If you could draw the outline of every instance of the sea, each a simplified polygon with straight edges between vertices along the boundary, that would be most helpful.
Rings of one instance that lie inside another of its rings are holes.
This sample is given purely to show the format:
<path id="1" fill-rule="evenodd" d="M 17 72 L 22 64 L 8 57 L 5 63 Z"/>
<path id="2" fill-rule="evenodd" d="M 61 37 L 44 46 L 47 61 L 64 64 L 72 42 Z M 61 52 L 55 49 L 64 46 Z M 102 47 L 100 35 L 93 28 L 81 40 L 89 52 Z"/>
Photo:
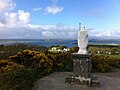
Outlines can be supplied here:
<path id="1" fill-rule="evenodd" d="M 77 40 L 72 40 L 68 39 L 64 40 L 66 39 L 0 39 L 0 45 L 8 45 L 18 43 L 30 44 L 30 45 L 45 46 L 47 47 L 59 45 L 66 46 L 69 48 L 75 46 L 77 46 Z M 120 45 L 120 39 L 111 39 L 103 40 L 99 39 L 101 40 L 97 39 L 90 39 L 89 42 L 89 44 L 99 45 L 103 44 L 101 45 L 105 44 L 103 45 L 116 45 L 116 44 Z"/>

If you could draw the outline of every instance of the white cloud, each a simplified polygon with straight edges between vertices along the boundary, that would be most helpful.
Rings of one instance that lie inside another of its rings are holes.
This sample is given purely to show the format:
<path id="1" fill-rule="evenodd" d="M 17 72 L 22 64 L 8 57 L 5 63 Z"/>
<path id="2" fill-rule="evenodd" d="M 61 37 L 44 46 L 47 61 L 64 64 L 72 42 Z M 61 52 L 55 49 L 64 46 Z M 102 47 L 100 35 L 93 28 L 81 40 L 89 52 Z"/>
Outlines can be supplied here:
<path id="1" fill-rule="evenodd" d="M 17 20 L 17 13 L 7 13 L 6 11 L 5 16 L 5 21 L 4 25 L 11 25 L 9 26 L 16 24 Z"/>
<path id="2" fill-rule="evenodd" d="M 18 10 L 18 12 L 7 12 L 13 9 L 16 5 L 13 1 L 14 0 L 0 0 L 0 27 L 5 28 L 14 28 L 26 26 L 29 22 L 30 20 L 30 13 L 28 12 L 23 11 L 25 10 Z"/>
<path id="3" fill-rule="evenodd" d="M 50 0 L 52 1 L 52 5 L 48 6 L 44 8 L 38 7 L 33 9 L 33 11 L 42 11 L 44 15 L 45 13 L 45 15 L 48 14 L 54 14 L 54 15 L 59 13 L 63 11 L 64 7 L 60 6 L 57 6 L 57 4 L 59 0 Z"/>
<path id="4" fill-rule="evenodd" d="M 11 13 L 6 12 L 4 17 L 4 22 L 0 22 L 0 38 L 8 38 L 25 39 L 54 39 L 77 39 L 78 29 L 78 27 L 74 26 L 67 26 L 63 24 L 59 23 L 61 24 L 51 25 L 41 25 L 31 24 L 30 21 L 30 13 L 28 12 L 22 11 L 24 10 L 19 10 L 18 12 L 14 13 L 13 12 Z M 120 37 L 120 30 L 109 30 L 111 31 L 103 32 L 96 32 L 95 34 L 95 31 L 90 31 L 90 33 L 93 33 L 88 36 L 104 37 L 112 38 L 113 37 Z M 87 30 L 91 30 L 91 28 L 87 28 Z"/>
<path id="5" fill-rule="evenodd" d="M 91 36 L 101 37 L 100 38 L 102 37 L 103 38 L 111 38 L 109 39 L 116 38 L 120 38 L 120 29 L 115 30 L 114 28 L 113 30 L 109 30 L 101 32 L 100 32 L 93 33 L 95 34 Z"/>
<path id="6" fill-rule="evenodd" d="M 67 26 L 63 24 L 59 23 L 61 24 L 51 25 L 38 25 L 28 24 L 29 31 L 30 30 L 34 32 L 37 32 L 37 34 L 36 34 L 38 37 L 39 38 L 43 37 L 41 38 L 54 39 L 77 39 L 77 35 L 79 30 L 78 31 L 78 27 L 74 26 Z M 87 30 L 91 30 L 91 28 L 86 28 Z"/>
<path id="7" fill-rule="evenodd" d="M 15 7 L 15 3 L 11 0 L 0 0 L 0 13 L 1 11 L 0 18 L 0 40 L 1 38 L 5 39 L 6 37 L 6 39 L 13 38 L 15 39 L 22 38 L 20 39 L 24 38 L 22 39 L 29 38 L 33 39 L 36 38 L 36 39 L 43 38 L 62 38 L 66 39 L 71 38 L 73 39 L 78 36 L 77 35 L 78 30 L 77 27 L 71 26 L 65 26 L 64 24 L 48 25 L 38 25 L 34 24 L 36 25 L 30 23 L 30 13 L 23 10 L 19 10 L 16 12 L 6 12 L 14 8 Z M 40 10 L 46 11 L 45 12 L 46 14 L 50 13 L 51 14 L 55 14 L 60 13 L 63 9 L 63 7 L 59 7 L 55 5 L 53 6 L 48 6 L 47 8 L 43 9 L 41 8 L 37 8 L 33 10 L 37 10 L 35 11 Z M 57 3 L 57 0 L 52 1 L 56 3 Z"/>
<path id="8" fill-rule="evenodd" d="M 73 31 L 69 31 L 69 28 L 68 31 L 61 31 L 63 30 L 59 31 L 55 30 L 51 31 L 42 31 L 42 36 L 47 39 L 76 39 L 77 33 L 76 31 L 75 33 L 73 29 Z"/>
<path id="9" fill-rule="evenodd" d="M 42 11 L 45 15 L 48 14 L 54 14 L 54 15 L 59 13 L 63 11 L 64 8 L 63 7 L 55 6 L 57 5 L 53 6 L 48 6 L 45 8 L 38 7 L 33 9 L 33 11 Z"/>
<path id="10" fill-rule="evenodd" d="M 38 8 L 34 8 L 33 11 L 39 11 L 43 9 L 40 7 L 36 7 Z"/>
<path id="11" fill-rule="evenodd" d="M 15 3 L 11 0 L 0 0 L 0 38 L 7 39 L 11 38 L 22 39 L 22 38 L 24 39 L 28 38 L 33 39 L 40 39 L 44 38 L 51 39 L 57 38 L 55 39 L 77 39 L 78 29 L 78 27 L 72 26 L 67 26 L 63 24 L 49 25 L 35 25 L 30 23 L 30 13 L 23 10 L 19 10 L 16 12 L 6 12 L 10 10 L 11 10 L 15 7 Z M 63 7 L 59 7 L 55 4 L 59 1 L 57 0 L 51 0 L 53 1 L 55 5 L 51 6 L 49 6 L 43 9 L 39 7 L 38 8 L 34 8 L 34 11 L 38 11 L 41 10 L 47 14 L 56 14 L 62 12 L 64 8 Z M 93 33 L 92 35 L 89 36 L 106 37 L 120 37 L 120 30 L 114 30 L 110 31 L 97 33 Z"/>
<path id="12" fill-rule="evenodd" d="M 4 20 L 3 21 L 5 22 L 0 22 L 1 23 L 0 26 L 2 25 L 3 27 L 12 28 L 24 27 L 29 23 L 30 19 L 30 13 L 28 12 L 22 11 L 24 10 L 20 10 L 16 13 L 10 13 L 6 12 L 4 15 Z"/>
<path id="13" fill-rule="evenodd" d="M 45 13 L 46 14 L 48 13 L 55 14 L 62 12 L 64 8 L 63 7 L 53 6 L 48 6 L 47 8 L 46 6 Z"/>
<path id="14" fill-rule="evenodd" d="M 34 30 L 38 30 L 51 31 L 51 32 L 54 31 L 58 31 L 58 32 L 60 31 L 63 32 L 61 31 L 66 32 L 68 31 L 69 32 L 74 31 L 78 31 L 77 28 L 78 27 L 72 26 L 66 26 L 63 24 L 49 25 L 38 25 L 28 24 L 28 28 Z"/>
<path id="15" fill-rule="evenodd" d="M 108 30 L 107 32 L 101 32 L 97 34 L 95 35 L 99 37 L 110 36 L 115 36 L 115 33 L 112 31 Z"/>
<path id="16" fill-rule="evenodd" d="M 19 21 L 24 24 L 27 24 L 29 22 L 30 18 L 30 13 L 28 12 L 22 11 L 24 10 L 19 10 L 18 13 L 19 17 L 18 15 L 19 19 Z"/>
<path id="17" fill-rule="evenodd" d="M 59 38 L 64 39 L 75 39 L 75 38 L 77 35 L 78 30 L 77 27 L 68 26 L 62 25 L 64 24 L 48 25 L 35 25 L 28 23 L 24 26 L 21 25 L 21 23 L 17 23 L 17 22 L 21 22 L 19 21 L 19 17 L 18 13 L 14 14 L 16 13 L 12 13 L 7 15 L 11 17 L 12 20 L 12 16 L 16 16 L 16 19 L 10 22 L 10 20 L 8 20 L 9 24 L 7 23 L 3 23 L 5 24 L 0 23 L 0 28 L 1 26 L 2 30 L 0 30 L 0 38 L 14 38 L 19 39 L 17 38 L 22 39 L 22 38 L 26 39 L 24 38 L 37 39 L 43 39 L 41 38 L 51 39 L 57 38 L 61 39 Z M 15 24 L 16 21 L 16 25 Z"/>
<path id="18" fill-rule="evenodd" d="M 4 12 L 10 10 L 11 10 L 17 5 L 11 0 L 0 0 L 0 12 Z"/>
<path id="19" fill-rule="evenodd" d="M 4 27 L 3 26 L 2 22 L 1 24 L 0 22 L 0 28 Z"/>

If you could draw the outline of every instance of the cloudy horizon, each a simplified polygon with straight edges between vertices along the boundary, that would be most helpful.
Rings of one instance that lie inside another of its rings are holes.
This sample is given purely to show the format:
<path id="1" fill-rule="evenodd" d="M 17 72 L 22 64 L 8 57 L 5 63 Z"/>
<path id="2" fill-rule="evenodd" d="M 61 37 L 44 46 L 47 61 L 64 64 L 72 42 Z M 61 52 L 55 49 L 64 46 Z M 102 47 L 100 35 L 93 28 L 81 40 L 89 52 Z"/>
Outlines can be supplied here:
<path id="1" fill-rule="evenodd" d="M 78 27 L 78 23 L 81 22 L 83 27 L 84 25 L 88 31 L 89 30 L 89 36 L 92 37 L 101 37 L 119 39 L 120 37 L 120 26 L 119 28 L 120 18 L 117 18 L 120 14 L 119 8 L 120 10 L 120 4 L 119 0 L 114 0 L 108 1 L 100 0 L 102 1 L 97 3 L 97 0 L 93 0 L 93 2 L 89 2 L 88 0 L 83 1 L 83 0 L 70 1 L 66 0 L 67 1 L 53 0 L 46 0 L 42 1 L 42 0 L 35 1 L 31 0 L 30 2 L 26 1 L 16 0 L 0 0 L 0 39 L 76 39 L 79 30 Z M 80 6 L 79 6 L 82 2 L 84 4 Z"/>

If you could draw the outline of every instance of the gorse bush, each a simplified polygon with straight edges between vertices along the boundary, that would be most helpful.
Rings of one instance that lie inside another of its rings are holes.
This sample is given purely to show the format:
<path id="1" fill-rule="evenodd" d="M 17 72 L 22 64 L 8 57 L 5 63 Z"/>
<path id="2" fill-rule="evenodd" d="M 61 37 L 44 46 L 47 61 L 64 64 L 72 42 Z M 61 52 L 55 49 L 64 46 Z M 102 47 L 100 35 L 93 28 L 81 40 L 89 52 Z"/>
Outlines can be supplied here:
<path id="1" fill-rule="evenodd" d="M 54 69 L 57 69 L 57 67 L 59 71 L 72 71 L 73 69 L 73 62 L 72 64 L 73 60 L 73 59 L 70 52 L 49 52 L 48 55 L 49 58 L 51 55 L 52 58 L 50 59 L 54 60 L 55 64 L 54 62 Z"/>
<path id="2" fill-rule="evenodd" d="M 0 73 L 1 71 L 0 78 L 0 90 L 31 90 L 31 88 L 33 84 L 33 82 L 37 79 L 35 78 L 39 78 L 45 76 L 45 75 L 50 73 L 50 72 L 53 68 L 53 63 L 57 63 L 56 62 L 47 57 L 48 56 L 43 53 L 35 51 L 27 50 L 23 50 L 25 51 L 19 52 L 15 55 L 14 56 L 10 56 L 8 60 L 0 60 Z M 57 66 L 59 66 L 58 62 L 56 65 Z"/>
<path id="3" fill-rule="evenodd" d="M 64 66 L 62 62 L 58 62 L 57 59 L 58 61 L 57 54 L 53 52 L 54 53 L 50 52 L 47 54 L 47 57 L 52 60 L 53 64 L 52 69 L 52 71 L 60 70 L 59 69 L 64 67 L 62 66 Z"/>
<path id="4" fill-rule="evenodd" d="M 24 66 L 10 61 L 6 60 L 0 60 L 0 73 L 6 73 L 19 68 L 24 67 Z"/>
<path id="5" fill-rule="evenodd" d="M 110 67 L 108 63 L 109 61 L 108 57 L 109 58 L 110 57 L 103 55 L 96 55 L 92 57 L 92 67 L 93 67 L 95 71 L 104 72 L 112 71 L 110 70 L 113 68 Z"/>
<path id="6" fill-rule="evenodd" d="M 35 51 L 39 51 L 44 53 L 47 52 L 48 48 L 44 46 L 34 46 L 29 44 L 19 43 L 14 43 L 16 44 L 6 45 L 0 45 L 0 59 L 6 59 L 10 56 L 17 54 L 18 52 L 22 52 L 24 50 L 30 50 Z"/>
<path id="7" fill-rule="evenodd" d="M 20 68 L 16 69 L 13 71 L 1 74 L 0 75 L 0 90 L 31 90 L 31 88 L 33 85 L 33 83 L 32 83 L 34 80 L 34 76 L 33 71 L 29 70 L 26 68 Z"/>
<path id="8" fill-rule="evenodd" d="M 39 71 L 49 73 L 52 69 L 52 71 L 56 70 L 60 70 L 60 68 L 62 69 L 67 66 L 71 63 L 72 65 L 72 61 L 69 54 L 67 53 L 54 53 L 48 52 L 45 56 L 45 54 L 40 52 L 28 50 L 23 50 L 25 51 L 20 52 L 19 51 L 16 55 L 12 56 L 9 57 L 9 61 L 11 61 L 19 64 L 24 66 L 28 68 L 37 69 L 39 69 Z M 72 66 L 71 64 L 70 66 Z M 68 68 L 69 70 L 69 67 Z"/>
<path id="9" fill-rule="evenodd" d="M 96 55 L 92 56 L 92 66 L 94 71 L 102 72 L 106 72 L 111 71 L 115 68 L 120 68 L 120 58 L 113 57 L 106 55 Z"/>
<path id="10" fill-rule="evenodd" d="M 73 46 L 75 47 L 70 48 L 70 51 L 71 53 L 78 52 L 79 48 L 80 47 Z"/>
<path id="11" fill-rule="evenodd" d="M 36 68 L 36 67 L 42 70 L 47 70 L 48 74 L 51 70 L 53 65 L 53 61 L 50 59 L 43 53 L 35 51 L 27 50 L 22 51 L 24 52 L 18 52 L 16 55 L 12 56 L 9 57 L 9 60 L 19 64 L 21 65 L 25 65 L 23 66 L 31 68 Z"/>
<path id="12" fill-rule="evenodd" d="M 115 57 L 111 56 L 110 58 L 109 56 L 109 62 L 108 63 L 111 67 L 120 68 L 120 58 L 119 57 Z"/>

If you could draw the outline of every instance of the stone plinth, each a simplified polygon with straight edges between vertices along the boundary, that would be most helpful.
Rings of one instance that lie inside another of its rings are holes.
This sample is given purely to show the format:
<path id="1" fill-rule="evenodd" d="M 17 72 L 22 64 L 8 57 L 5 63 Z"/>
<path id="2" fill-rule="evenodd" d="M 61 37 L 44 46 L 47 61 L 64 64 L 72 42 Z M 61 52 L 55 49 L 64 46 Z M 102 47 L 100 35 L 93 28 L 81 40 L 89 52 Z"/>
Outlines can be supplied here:
<path id="1" fill-rule="evenodd" d="M 79 84 L 80 85 L 85 85 L 83 84 L 90 86 L 92 86 L 92 83 L 94 86 L 96 86 L 94 85 L 99 86 L 98 83 L 99 85 L 99 80 L 98 79 L 94 79 L 94 78 L 91 74 L 92 69 L 91 60 L 91 56 L 93 55 L 89 54 L 82 54 L 74 53 L 72 54 L 73 58 L 73 73 L 74 74 L 70 75 L 67 76 L 65 81 L 69 83 Z M 97 80 L 97 85 L 96 83 Z"/>
<path id="2" fill-rule="evenodd" d="M 91 70 L 92 69 L 91 62 L 91 54 L 81 54 L 73 53 L 72 55 L 74 59 L 73 60 L 73 73 L 76 77 L 76 75 L 80 75 L 81 77 L 90 78 Z"/>

